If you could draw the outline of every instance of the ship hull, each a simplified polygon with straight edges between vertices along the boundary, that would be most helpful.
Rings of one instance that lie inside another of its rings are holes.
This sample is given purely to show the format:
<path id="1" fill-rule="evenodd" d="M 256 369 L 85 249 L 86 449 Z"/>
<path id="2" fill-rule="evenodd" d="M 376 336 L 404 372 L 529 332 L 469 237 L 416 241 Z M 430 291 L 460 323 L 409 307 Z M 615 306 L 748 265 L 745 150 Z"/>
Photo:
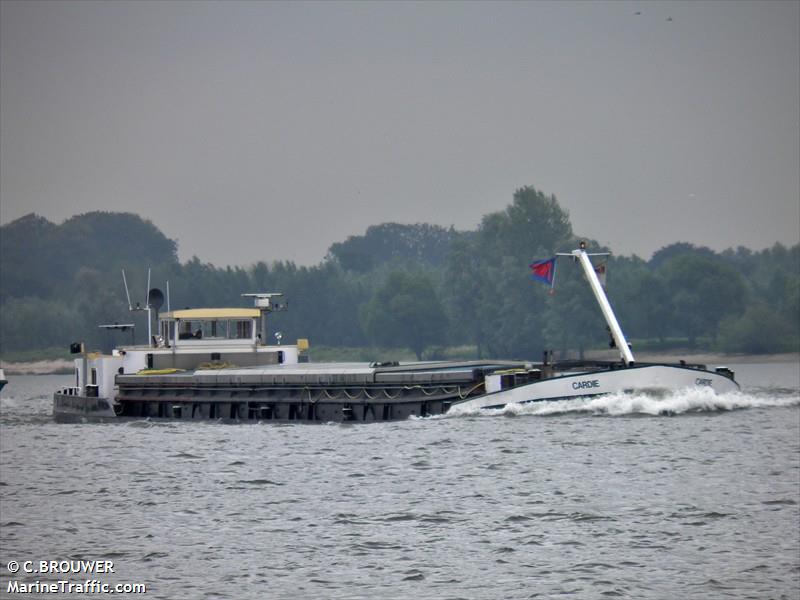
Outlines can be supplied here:
<path id="1" fill-rule="evenodd" d="M 53 417 L 58 422 L 79 422 L 87 420 L 100 421 L 117 419 L 111 399 L 94 396 L 88 396 L 62 391 L 54 393 L 53 402 Z"/>
<path id="2" fill-rule="evenodd" d="M 104 421 L 132 419 L 164 419 L 176 421 L 205 421 L 246 422 L 277 421 L 314 423 L 337 422 L 367 422 L 403 420 L 413 417 L 426 417 L 446 413 L 459 397 L 443 395 L 432 397 L 421 396 L 397 400 L 369 398 L 362 391 L 350 390 L 346 393 L 353 398 L 347 398 L 340 389 L 338 394 L 326 392 L 336 399 L 320 401 L 304 400 L 291 393 L 285 394 L 276 393 L 269 397 L 247 399 L 234 393 L 224 398 L 201 398 L 190 396 L 133 399 L 129 396 L 123 402 L 85 396 L 54 394 L 53 417 L 58 422 Z"/>
<path id="3" fill-rule="evenodd" d="M 288 375 L 262 374 L 247 380 L 242 375 L 228 374 L 151 377 L 120 377 L 118 394 L 112 399 L 82 396 L 66 389 L 54 395 L 54 416 L 58 421 L 131 419 L 210 420 L 237 422 L 282 421 L 311 423 L 330 422 L 379 422 L 440 415 L 450 412 L 500 408 L 506 405 L 585 398 L 616 393 L 639 393 L 668 392 L 691 388 L 710 389 L 717 393 L 733 392 L 740 389 L 732 377 L 695 367 L 675 365 L 642 365 L 633 367 L 582 368 L 575 370 L 554 370 L 549 377 L 532 381 L 513 380 L 509 388 L 486 393 L 480 371 L 469 370 L 469 378 L 444 369 L 434 377 L 427 371 L 422 382 L 420 372 L 393 373 L 399 378 L 391 383 L 375 383 L 376 377 L 351 372 L 338 374 L 314 372 L 303 373 L 294 380 Z M 351 380 L 347 385 L 321 384 L 338 378 Z"/>
<path id="4" fill-rule="evenodd" d="M 559 376 L 461 401 L 453 405 L 460 410 L 492 409 L 511 404 L 523 404 L 535 402 L 585 398 L 618 393 L 667 393 L 691 388 L 710 389 L 717 393 L 738 392 L 739 386 L 732 378 L 715 372 L 676 365 L 643 365 L 624 368 L 575 372 L 567 372 Z"/>

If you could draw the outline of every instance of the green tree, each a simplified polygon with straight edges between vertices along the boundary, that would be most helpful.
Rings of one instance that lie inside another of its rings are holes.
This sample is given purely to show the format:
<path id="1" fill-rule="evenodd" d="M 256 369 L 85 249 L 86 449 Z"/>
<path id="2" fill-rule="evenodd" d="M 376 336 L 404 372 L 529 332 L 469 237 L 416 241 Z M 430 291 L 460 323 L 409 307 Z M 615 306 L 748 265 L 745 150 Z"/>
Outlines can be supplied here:
<path id="1" fill-rule="evenodd" d="M 451 243 L 463 235 L 452 228 L 448 229 L 440 226 L 427 224 L 412 224 L 385 223 L 369 227 L 364 235 L 348 237 L 344 242 L 339 242 L 332 244 L 327 255 L 338 262 L 343 269 L 361 272 L 370 271 L 385 263 L 396 261 L 401 261 L 407 265 L 411 262 L 420 264 L 438 266 L 444 262 Z"/>
<path id="2" fill-rule="evenodd" d="M 376 291 L 369 303 L 364 307 L 362 314 L 362 322 L 364 330 L 373 344 L 394 347 L 408 347 L 421 359 L 423 351 L 432 344 L 440 343 L 447 328 L 445 312 L 431 282 L 427 276 L 419 272 L 393 271 Z"/>
<path id="3" fill-rule="evenodd" d="M 475 242 L 475 236 L 470 236 L 454 241 L 449 251 L 443 271 L 443 290 L 442 295 L 451 329 L 448 338 L 456 343 L 475 343 L 477 358 L 482 358 L 486 339 L 485 320 L 481 312 L 481 304 L 488 275 Z"/>
<path id="4" fill-rule="evenodd" d="M 671 260 L 679 256 L 701 256 L 712 259 L 716 256 L 713 250 L 707 247 L 694 245 L 686 242 L 677 242 L 664 247 L 654 253 L 649 262 L 649 266 L 654 269 L 659 269 Z"/>
<path id="5" fill-rule="evenodd" d="M 84 339 L 86 332 L 84 328 L 84 320 L 77 310 L 60 301 L 50 301 L 35 297 L 20 297 L 7 300 L 0 311 L 0 352 L 57 347 L 67 348 L 70 342 Z"/>
<path id="6" fill-rule="evenodd" d="M 149 222 L 133 214 L 93 212 L 73 217 L 59 225 L 32 214 L 0 227 L 0 349 L 27 350 L 83 340 L 94 348 L 106 335 L 97 329 L 98 323 L 135 322 L 138 342 L 147 328 L 143 313 L 128 314 L 119 271 L 125 268 L 133 302 L 143 302 L 148 268 L 152 268 L 152 286 L 163 288 L 169 280 L 172 308 L 211 306 L 250 306 L 252 301 L 239 297 L 242 292 L 283 292 L 291 310 L 270 315 L 270 329 L 283 331 L 285 340 L 305 336 L 315 344 L 358 346 L 387 340 L 376 326 L 365 332 L 366 316 L 376 319 L 377 306 L 387 307 L 394 298 L 376 300 L 395 272 L 406 272 L 411 279 L 425 279 L 432 297 L 425 311 L 418 307 L 422 292 L 394 300 L 395 316 L 406 315 L 414 327 L 427 321 L 410 316 L 445 305 L 446 317 L 427 324 L 425 334 L 435 333 L 429 344 L 475 344 L 479 356 L 537 358 L 543 348 L 578 350 L 605 345 L 608 337 L 580 270 L 562 259 L 553 298 L 542 284 L 530 281 L 528 263 L 576 247 L 568 215 L 554 198 L 528 186 L 518 189 L 506 209 L 485 215 L 476 231 L 460 232 L 428 224 L 405 225 L 386 223 L 368 228 L 366 233 L 332 245 L 327 258 L 314 266 L 298 266 L 288 261 L 256 262 L 250 267 L 218 267 L 194 257 L 181 265 L 177 258 L 176 244 Z M 720 252 L 679 242 L 659 250 L 648 263 L 636 257 L 610 257 L 608 278 L 609 296 L 626 334 L 633 337 L 657 337 L 664 343 L 668 336 L 687 335 L 692 342 L 717 335 L 720 348 L 796 349 L 800 338 L 800 244 L 789 247 L 779 244 L 757 252 L 741 247 Z M 390 343 L 397 342 L 406 332 L 394 332 Z"/>
<path id="7" fill-rule="evenodd" d="M 33 214 L 29 214 L 0 227 L 0 301 L 4 301 L 12 297 L 32 297 L 47 298 L 57 286 L 57 281 L 62 279 L 59 271 L 51 271 L 49 264 L 53 253 L 52 240 L 58 227 L 44 218 Z"/>
<path id="8" fill-rule="evenodd" d="M 745 309 L 746 286 L 740 274 L 735 270 L 718 259 L 695 254 L 682 254 L 670 259 L 663 265 L 662 272 L 667 289 L 670 294 L 673 310 L 672 321 L 674 327 L 687 335 L 690 347 L 695 347 L 698 335 L 710 335 L 715 342 L 720 323 L 725 317 L 739 315 Z"/>
<path id="9" fill-rule="evenodd" d="M 114 281 L 118 281 L 119 269 L 123 267 L 147 268 L 165 264 L 177 264 L 176 243 L 163 235 L 151 222 L 129 213 L 92 212 L 70 218 L 61 225 L 55 225 L 41 217 L 31 214 L 0 227 L 0 300 L 10 297 L 35 296 L 43 298 L 67 296 L 74 291 L 75 276 L 82 267 L 92 269 L 107 277 L 113 274 Z"/>
<path id="10" fill-rule="evenodd" d="M 719 337 L 719 347 L 723 352 L 762 354 L 773 352 L 779 352 L 798 351 L 798 341 L 796 333 L 788 320 L 765 304 L 760 303 L 750 306 L 741 316 L 731 316 L 724 319 Z"/>
<path id="11" fill-rule="evenodd" d="M 448 308 L 453 319 L 460 319 L 470 324 L 462 329 L 482 352 L 485 347 L 492 356 L 521 357 L 537 356 L 544 346 L 543 327 L 547 294 L 544 287 L 533 283 L 528 276 L 531 260 L 550 257 L 556 250 L 568 248 L 573 241 L 572 231 L 567 212 L 561 208 L 554 196 L 548 196 L 532 187 L 527 186 L 516 190 L 511 204 L 505 210 L 485 215 L 477 231 L 460 246 L 455 246 L 446 264 L 445 280 L 447 287 Z"/>

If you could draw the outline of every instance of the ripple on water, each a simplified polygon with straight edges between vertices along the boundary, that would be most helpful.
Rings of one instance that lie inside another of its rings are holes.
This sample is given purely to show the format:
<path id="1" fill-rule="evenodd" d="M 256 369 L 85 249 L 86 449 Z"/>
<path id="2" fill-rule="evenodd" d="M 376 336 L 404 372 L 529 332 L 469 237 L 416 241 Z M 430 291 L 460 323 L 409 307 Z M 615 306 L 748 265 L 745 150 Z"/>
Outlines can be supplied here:
<path id="1" fill-rule="evenodd" d="M 26 394 L 34 408 L 1 399 L 0 547 L 18 557 L 113 559 L 120 578 L 148 583 L 148 598 L 371 598 L 549 598 L 560 595 L 654 599 L 675 597 L 796 598 L 800 568 L 798 465 L 800 416 L 797 394 L 747 391 L 739 396 L 666 398 L 673 416 L 665 418 L 647 398 L 524 407 L 512 420 L 495 418 L 501 413 L 355 426 L 305 427 L 264 423 L 258 426 L 133 421 L 116 424 L 55 425 L 49 418 L 49 389 Z"/>

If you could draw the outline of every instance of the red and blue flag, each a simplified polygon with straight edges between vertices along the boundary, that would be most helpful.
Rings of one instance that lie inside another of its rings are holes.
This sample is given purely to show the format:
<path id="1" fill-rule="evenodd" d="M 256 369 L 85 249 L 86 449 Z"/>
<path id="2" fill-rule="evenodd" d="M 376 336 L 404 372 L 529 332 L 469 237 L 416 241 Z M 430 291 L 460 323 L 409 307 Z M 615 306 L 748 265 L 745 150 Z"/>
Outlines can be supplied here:
<path id="1" fill-rule="evenodd" d="M 556 262 L 556 257 L 553 257 L 545 260 L 536 261 L 529 265 L 532 271 L 531 277 L 535 280 L 551 285 L 552 288 L 555 274 Z"/>

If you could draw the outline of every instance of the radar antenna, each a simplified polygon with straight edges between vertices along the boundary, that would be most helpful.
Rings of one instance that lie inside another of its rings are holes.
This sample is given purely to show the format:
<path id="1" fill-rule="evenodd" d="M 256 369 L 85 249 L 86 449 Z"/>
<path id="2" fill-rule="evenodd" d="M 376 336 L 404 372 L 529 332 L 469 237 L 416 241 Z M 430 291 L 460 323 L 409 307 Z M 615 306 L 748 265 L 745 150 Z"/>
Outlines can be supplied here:
<path id="1" fill-rule="evenodd" d="M 163 306 L 165 297 L 162 291 L 157 288 L 150 288 L 151 276 L 151 269 L 148 267 L 147 285 L 147 289 L 144 306 L 138 303 L 134 307 L 131 302 L 129 290 L 124 269 L 122 269 L 122 276 L 129 308 L 130 312 L 147 312 L 148 338 L 148 344 L 152 342 L 152 318 L 151 311 L 155 311 L 156 315 L 156 319 L 158 319 L 158 310 Z M 167 282 L 167 288 L 169 292 L 169 289 Z"/>
<path id="2" fill-rule="evenodd" d="M 283 293 L 273 292 L 269 293 L 244 293 L 241 297 L 250 297 L 254 298 L 254 306 L 260 310 L 260 323 L 261 327 L 260 338 L 262 344 L 266 344 L 267 334 L 267 314 L 271 312 L 282 311 L 288 310 L 288 303 L 280 304 L 272 300 L 283 296 Z"/>

